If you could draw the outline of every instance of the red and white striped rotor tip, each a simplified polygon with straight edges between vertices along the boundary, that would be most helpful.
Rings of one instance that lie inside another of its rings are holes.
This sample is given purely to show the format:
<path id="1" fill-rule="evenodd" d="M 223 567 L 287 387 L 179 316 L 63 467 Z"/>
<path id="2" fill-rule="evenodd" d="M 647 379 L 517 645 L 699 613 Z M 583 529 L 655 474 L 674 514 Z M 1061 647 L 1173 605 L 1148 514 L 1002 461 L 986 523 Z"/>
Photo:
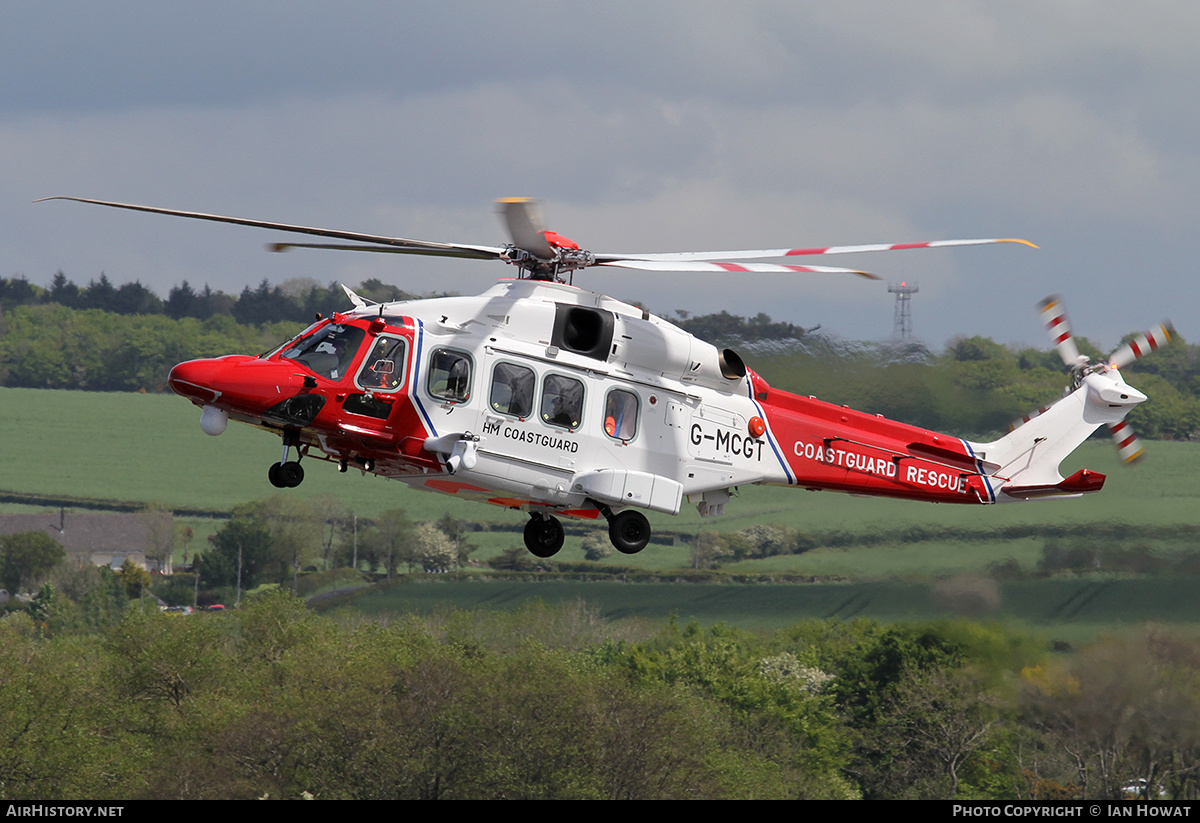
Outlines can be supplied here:
<path id="1" fill-rule="evenodd" d="M 1109 429 L 1114 442 L 1117 446 L 1120 459 L 1126 463 L 1132 463 L 1141 457 L 1144 451 L 1141 442 L 1126 422 L 1123 420 L 1118 423 L 1108 425 Z"/>
<path id="2" fill-rule="evenodd" d="M 1040 316 L 1057 351 L 1066 366 L 1074 370 L 1087 364 L 1087 358 L 1080 353 L 1073 337 L 1062 299 L 1055 294 L 1041 301 L 1038 305 Z"/>
<path id="3" fill-rule="evenodd" d="M 1137 335 L 1131 340 L 1112 353 L 1108 359 L 1109 365 L 1113 368 L 1118 369 L 1169 344 L 1175 333 L 1173 325 L 1167 320 L 1148 331 Z"/>

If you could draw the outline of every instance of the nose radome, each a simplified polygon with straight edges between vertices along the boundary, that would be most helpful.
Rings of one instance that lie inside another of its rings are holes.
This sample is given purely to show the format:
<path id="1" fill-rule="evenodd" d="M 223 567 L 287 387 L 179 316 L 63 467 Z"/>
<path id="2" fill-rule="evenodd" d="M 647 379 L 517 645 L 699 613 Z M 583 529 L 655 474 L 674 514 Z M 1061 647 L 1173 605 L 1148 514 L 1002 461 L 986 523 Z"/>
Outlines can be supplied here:
<path id="1" fill-rule="evenodd" d="M 179 363 L 171 369 L 167 381 L 172 391 L 179 395 L 207 402 L 215 399 L 221 393 L 214 385 L 221 370 L 221 361 L 213 359 L 200 359 Z"/>
<path id="2" fill-rule="evenodd" d="M 280 392 L 289 389 L 294 381 L 286 367 L 278 363 L 244 355 L 229 355 L 224 357 L 187 361 L 174 367 L 167 378 L 173 392 L 205 404 L 220 401 L 221 405 L 236 405 L 256 408 L 267 401 L 276 402 Z"/>

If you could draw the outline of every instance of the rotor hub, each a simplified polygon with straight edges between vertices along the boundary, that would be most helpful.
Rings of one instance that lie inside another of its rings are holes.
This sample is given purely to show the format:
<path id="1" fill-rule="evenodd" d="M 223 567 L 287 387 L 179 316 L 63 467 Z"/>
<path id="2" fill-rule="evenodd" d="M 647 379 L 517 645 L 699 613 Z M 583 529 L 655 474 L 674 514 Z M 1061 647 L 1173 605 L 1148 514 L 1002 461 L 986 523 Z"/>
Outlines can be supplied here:
<path id="1" fill-rule="evenodd" d="M 596 265 L 595 255 L 590 252 L 578 249 L 554 248 L 554 256 L 548 259 L 541 258 L 522 248 L 509 244 L 504 247 L 499 256 L 506 263 L 517 266 L 521 271 L 521 279 L 528 279 L 567 283 L 571 278 L 565 276 L 578 269 Z"/>

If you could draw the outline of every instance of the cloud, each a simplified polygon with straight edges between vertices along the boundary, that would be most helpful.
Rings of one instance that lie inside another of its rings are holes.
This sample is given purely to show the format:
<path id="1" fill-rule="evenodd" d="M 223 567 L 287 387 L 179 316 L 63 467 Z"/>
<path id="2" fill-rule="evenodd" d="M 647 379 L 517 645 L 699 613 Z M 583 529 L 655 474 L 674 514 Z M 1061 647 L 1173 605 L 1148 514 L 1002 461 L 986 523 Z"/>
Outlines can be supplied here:
<path id="1" fill-rule="evenodd" d="M 381 7 L 368 15 L 318 3 L 215 3 L 196 8 L 128 1 L 97 6 L 49 3 L 9 5 L 0 44 L 0 206 L 5 270 L 45 283 L 59 267 L 81 282 L 105 269 L 115 279 L 140 279 L 163 292 L 183 278 L 232 291 L 263 278 L 416 277 L 468 292 L 506 272 L 465 264 L 326 254 L 264 255 L 265 232 L 29 201 L 52 193 L 78 194 L 439 240 L 492 243 L 504 240 L 490 202 L 506 194 L 543 197 L 552 226 L 593 249 L 631 251 L 921 240 L 952 236 L 1025 235 L 1047 247 L 1041 254 L 994 248 L 847 260 L 895 278 L 920 276 L 916 328 L 937 342 L 962 331 L 1009 338 L 1049 280 L 1100 319 L 1087 333 L 1114 338 L 1128 329 L 1104 301 L 1140 266 L 1138 302 L 1190 305 L 1191 229 L 1198 206 L 1197 113 L 1185 105 L 1200 69 L 1191 36 L 1200 11 L 1180 2 L 1131 7 L 1115 3 L 657 3 L 653 5 L 518 2 Z M 616 293 L 666 309 L 766 311 L 793 322 L 823 322 L 854 336 L 882 336 L 892 327 L 889 298 L 838 279 L 755 283 L 700 277 L 679 283 L 613 274 L 603 280 Z"/>

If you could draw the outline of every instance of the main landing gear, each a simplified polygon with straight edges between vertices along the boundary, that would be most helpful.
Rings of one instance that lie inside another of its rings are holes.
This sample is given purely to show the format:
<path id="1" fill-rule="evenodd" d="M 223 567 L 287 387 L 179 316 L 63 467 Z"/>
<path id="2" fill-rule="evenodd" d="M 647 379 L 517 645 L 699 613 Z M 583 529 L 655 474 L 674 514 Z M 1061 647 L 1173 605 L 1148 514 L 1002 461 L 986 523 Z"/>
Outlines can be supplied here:
<path id="1" fill-rule="evenodd" d="M 648 520 L 642 512 L 636 509 L 628 509 L 614 514 L 609 506 L 594 500 L 588 501 L 595 505 L 608 522 L 610 541 L 619 552 L 626 554 L 635 554 L 645 548 L 651 538 L 651 528 Z"/>
<path id="2" fill-rule="evenodd" d="M 563 527 L 557 518 L 541 512 L 532 513 L 524 529 L 524 541 L 527 548 L 531 553 L 540 558 L 549 558 L 558 552 L 564 543 L 565 535 Z"/>
<path id="3" fill-rule="evenodd" d="M 289 460 L 290 447 L 299 445 L 299 438 L 295 433 L 285 432 L 283 436 L 284 443 L 282 461 L 271 465 L 268 472 L 268 478 L 271 484 L 277 488 L 291 488 L 298 487 L 304 480 L 304 471 L 298 460 L 294 461 Z"/>
<path id="4" fill-rule="evenodd" d="M 630 509 L 614 514 L 608 506 L 600 504 L 599 509 L 608 521 L 610 541 L 617 550 L 625 554 L 635 554 L 645 548 L 651 538 L 651 528 L 646 516 L 636 509 Z M 536 512 L 531 514 L 523 533 L 525 545 L 532 554 L 540 558 L 548 558 L 554 555 L 562 548 L 565 537 L 563 527 L 557 518 L 543 512 Z"/>
<path id="5" fill-rule="evenodd" d="M 609 512 L 601 511 L 608 517 L 610 541 L 617 550 L 625 554 L 634 554 L 641 551 L 648 544 L 651 534 L 651 528 L 647 518 L 640 511 L 633 509 L 628 509 L 614 515 Z"/>

